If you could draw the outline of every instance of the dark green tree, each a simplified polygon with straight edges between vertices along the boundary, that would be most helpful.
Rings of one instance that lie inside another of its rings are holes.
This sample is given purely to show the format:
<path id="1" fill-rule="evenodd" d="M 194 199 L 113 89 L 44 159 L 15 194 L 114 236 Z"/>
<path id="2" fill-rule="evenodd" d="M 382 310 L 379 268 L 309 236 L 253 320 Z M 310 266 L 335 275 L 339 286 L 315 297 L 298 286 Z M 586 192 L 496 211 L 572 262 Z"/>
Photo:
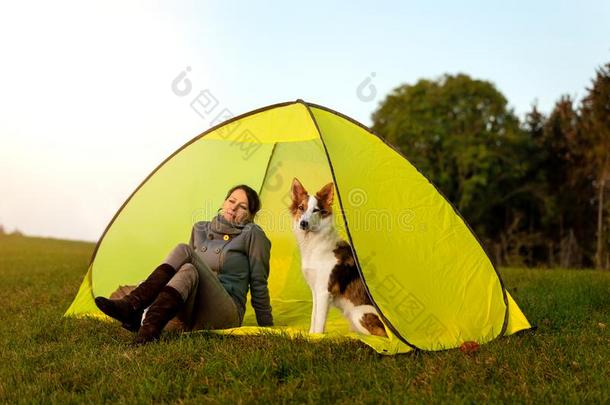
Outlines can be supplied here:
<path id="1" fill-rule="evenodd" d="M 564 95 L 556 103 L 550 115 L 545 121 L 541 136 L 533 138 L 537 149 L 532 156 L 532 161 L 538 172 L 538 177 L 543 180 L 539 185 L 544 194 L 544 208 L 540 213 L 540 229 L 549 247 L 548 256 L 548 265 L 564 267 L 581 267 L 590 264 L 590 252 L 591 230 L 587 215 L 591 190 L 590 179 L 587 172 L 585 155 L 586 143 L 580 128 L 578 113 L 574 107 L 574 102 L 570 96 Z"/>
<path id="2" fill-rule="evenodd" d="M 610 62 L 597 70 L 596 76 L 592 81 L 592 87 L 588 89 L 588 93 L 583 100 L 581 108 L 581 128 L 587 142 L 586 156 L 589 170 L 594 179 L 594 184 L 596 191 L 594 198 L 596 205 L 596 233 L 595 266 L 600 269 L 610 269 L 610 258 L 608 253 L 610 242 L 610 217 L 609 213 L 610 209 L 607 196 L 610 180 Z"/>
<path id="3" fill-rule="evenodd" d="M 522 129 L 526 138 L 517 154 L 518 158 L 527 162 L 519 182 L 521 186 L 516 188 L 517 192 L 510 205 L 503 207 L 505 211 L 512 212 L 514 217 L 522 219 L 516 226 L 520 226 L 515 238 L 519 238 L 523 241 L 521 249 L 512 255 L 526 255 L 526 265 L 547 265 L 553 258 L 554 246 L 552 241 L 546 238 L 544 225 L 550 217 L 548 207 L 554 207 L 554 194 L 549 190 L 545 168 L 545 164 L 548 158 L 548 152 L 543 146 L 547 117 L 539 111 L 535 103 L 530 112 L 526 113 Z M 502 234 L 510 234 L 507 228 Z M 513 245 L 519 243 L 512 241 Z"/>

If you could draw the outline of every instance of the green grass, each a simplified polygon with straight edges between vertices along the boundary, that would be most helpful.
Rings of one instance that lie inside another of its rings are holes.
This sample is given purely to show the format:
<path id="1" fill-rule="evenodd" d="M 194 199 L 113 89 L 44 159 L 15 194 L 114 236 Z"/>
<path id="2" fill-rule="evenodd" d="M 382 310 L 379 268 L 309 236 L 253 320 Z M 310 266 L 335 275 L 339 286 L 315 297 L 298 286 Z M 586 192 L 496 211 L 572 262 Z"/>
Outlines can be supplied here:
<path id="1" fill-rule="evenodd" d="M 607 403 L 610 399 L 610 331 L 610 294 L 610 274 L 589 271 L 504 269 L 502 273 L 507 287 L 531 322 L 539 326 L 537 331 L 499 339 L 481 347 L 477 353 L 467 355 L 457 350 L 414 353 L 392 357 L 382 356 L 357 341 L 323 342 L 313 343 L 274 336 L 232 337 L 204 333 L 165 336 L 160 343 L 139 347 L 130 346 L 131 335 L 117 324 L 87 319 L 64 319 L 62 315 L 72 300 L 84 275 L 94 245 L 85 243 L 0 235 L 0 403 L 58 403 L 105 402 L 134 403 L 167 402 L 201 403 L 294 402 L 393 403 L 400 402 L 577 402 Z"/>

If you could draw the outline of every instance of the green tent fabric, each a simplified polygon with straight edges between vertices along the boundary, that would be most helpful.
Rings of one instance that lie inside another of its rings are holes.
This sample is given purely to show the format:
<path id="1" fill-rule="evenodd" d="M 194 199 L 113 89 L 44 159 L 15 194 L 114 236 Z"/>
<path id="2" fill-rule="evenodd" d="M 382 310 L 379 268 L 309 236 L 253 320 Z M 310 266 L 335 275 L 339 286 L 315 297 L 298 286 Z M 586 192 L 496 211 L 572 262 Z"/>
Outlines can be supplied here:
<path id="1" fill-rule="evenodd" d="M 97 245 L 84 280 L 66 316 L 104 316 L 94 305 L 94 296 L 109 296 L 119 285 L 134 284 L 145 278 L 177 243 L 188 241 L 193 222 L 212 219 L 221 205 L 226 191 L 235 184 L 246 183 L 259 191 L 263 207 L 256 220 L 272 242 L 269 288 L 276 327 L 257 328 L 252 309 L 248 307 L 243 327 L 215 332 L 227 334 L 281 333 L 290 336 L 305 335 L 313 339 L 341 336 L 360 340 L 383 354 L 403 353 L 414 349 L 439 350 L 457 347 L 468 340 L 482 343 L 529 328 L 530 324 L 505 288 L 499 274 L 464 220 L 430 182 L 405 158 L 364 126 L 333 110 L 299 100 L 265 107 L 234 118 L 199 135 L 170 156 L 149 175 L 126 201 L 109 224 Z M 335 184 L 334 220 L 341 235 L 351 243 L 362 279 L 386 326 L 388 337 L 366 336 L 351 332 L 338 310 L 330 309 L 325 335 L 308 334 L 311 306 L 311 293 L 301 273 L 299 253 L 292 230 L 289 210 L 291 181 L 295 176 L 313 193 L 332 180 Z"/>

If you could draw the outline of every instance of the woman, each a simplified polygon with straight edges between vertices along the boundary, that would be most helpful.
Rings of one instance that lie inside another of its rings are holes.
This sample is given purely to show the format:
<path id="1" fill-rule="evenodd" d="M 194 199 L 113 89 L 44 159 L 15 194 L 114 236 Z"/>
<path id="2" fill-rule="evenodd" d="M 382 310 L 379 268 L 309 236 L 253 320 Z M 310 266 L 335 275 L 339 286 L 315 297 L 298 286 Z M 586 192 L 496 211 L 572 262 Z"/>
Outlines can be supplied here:
<path id="1" fill-rule="evenodd" d="M 256 191 L 246 185 L 238 185 L 228 191 L 220 214 L 211 221 L 198 222 L 193 227 L 189 244 L 178 244 L 169 254 L 163 263 L 152 272 L 149 277 L 128 295 L 118 300 L 96 297 L 95 302 L 101 311 L 123 323 L 124 327 L 137 333 L 135 344 L 142 344 L 158 338 L 164 326 L 176 315 L 187 330 L 233 328 L 241 325 L 245 311 L 246 297 L 249 287 L 251 291 L 251 301 L 259 326 L 272 326 L 273 322 L 267 283 L 269 274 L 270 242 L 261 228 L 252 222 L 260 207 L 260 201 Z"/>

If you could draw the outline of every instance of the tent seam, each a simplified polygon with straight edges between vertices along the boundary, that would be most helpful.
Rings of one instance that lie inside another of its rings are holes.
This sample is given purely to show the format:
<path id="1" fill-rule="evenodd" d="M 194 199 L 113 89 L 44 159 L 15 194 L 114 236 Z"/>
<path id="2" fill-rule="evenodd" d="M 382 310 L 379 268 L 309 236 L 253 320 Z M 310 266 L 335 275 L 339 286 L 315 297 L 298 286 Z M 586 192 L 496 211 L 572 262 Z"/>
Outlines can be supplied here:
<path id="1" fill-rule="evenodd" d="M 272 150 L 269 156 L 269 157 L 263 177 L 261 183 L 260 187 L 258 191 L 259 198 L 261 198 L 264 184 L 265 184 L 265 180 L 267 177 L 268 171 L 278 142 L 274 142 L 273 145 Z"/>
<path id="2" fill-rule="evenodd" d="M 385 322 L 388 327 L 397 338 L 410 347 L 415 350 L 422 350 L 406 340 L 383 314 L 379 307 L 373 298 L 366 283 L 357 255 L 349 229 L 348 223 L 344 213 L 342 201 L 333 166 L 325 143 L 320 129 L 316 120 L 309 106 L 309 104 L 301 100 L 297 100 L 305 106 L 316 128 L 325 152 L 331 172 L 331 175 L 335 183 L 335 187 L 343 219 L 345 224 L 346 232 L 355 261 L 358 272 L 364 286 L 366 293 L 381 317 Z"/>

